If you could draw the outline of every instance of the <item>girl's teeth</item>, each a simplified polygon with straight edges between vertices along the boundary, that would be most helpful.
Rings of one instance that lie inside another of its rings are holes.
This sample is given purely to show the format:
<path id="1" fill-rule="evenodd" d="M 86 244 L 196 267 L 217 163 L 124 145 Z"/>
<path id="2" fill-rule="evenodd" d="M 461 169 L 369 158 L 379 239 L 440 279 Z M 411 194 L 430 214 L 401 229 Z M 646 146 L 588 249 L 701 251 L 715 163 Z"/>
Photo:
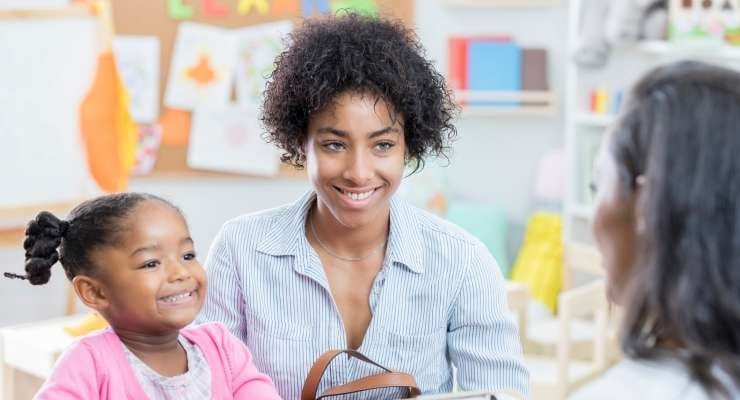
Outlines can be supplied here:
<path id="1" fill-rule="evenodd" d="M 191 297 L 191 293 L 184 293 L 177 295 L 173 296 L 169 296 L 162 299 L 165 302 L 169 302 L 173 303 L 181 300 L 187 297 Z"/>

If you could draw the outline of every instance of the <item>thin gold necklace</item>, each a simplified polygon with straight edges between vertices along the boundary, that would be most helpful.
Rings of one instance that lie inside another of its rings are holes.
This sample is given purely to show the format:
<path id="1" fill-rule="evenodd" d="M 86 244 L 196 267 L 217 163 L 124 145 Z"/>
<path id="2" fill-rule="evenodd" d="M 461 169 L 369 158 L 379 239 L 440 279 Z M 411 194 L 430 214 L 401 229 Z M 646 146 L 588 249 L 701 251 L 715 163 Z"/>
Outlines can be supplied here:
<path id="1" fill-rule="evenodd" d="M 387 236 L 381 245 L 374 249 L 369 253 L 363 256 L 359 257 L 347 257 L 339 255 L 330 250 L 321 240 L 318 235 L 314 226 L 313 219 L 309 215 L 309 222 L 311 229 L 313 235 L 320 246 L 326 253 L 337 259 L 349 262 L 357 262 L 362 261 L 378 253 L 382 249 L 386 246 L 387 242 Z"/>

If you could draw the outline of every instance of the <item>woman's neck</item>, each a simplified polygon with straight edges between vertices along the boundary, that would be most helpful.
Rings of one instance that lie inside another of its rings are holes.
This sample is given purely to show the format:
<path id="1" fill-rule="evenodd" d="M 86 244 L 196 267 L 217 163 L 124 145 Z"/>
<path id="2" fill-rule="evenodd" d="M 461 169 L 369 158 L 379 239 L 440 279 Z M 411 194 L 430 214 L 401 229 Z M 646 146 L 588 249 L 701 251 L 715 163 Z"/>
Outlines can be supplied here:
<path id="1" fill-rule="evenodd" d="M 155 335 L 121 329 L 113 327 L 114 331 L 125 346 L 144 363 L 163 376 L 175 376 L 187 372 L 187 357 L 184 349 L 178 340 L 179 334 L 178 330 Z"/>
<path id="2" fill-rule="evenodd" d="M 385 243 L 389 234 L 389 222 L 390 210 L 388 209 L 376 217 L 371 219 L 369 223 L 358 227 L 348 227 L 340 223 L 327 208 L 322 206 L 318 201 L 312 207 L 308 217 L 308 224 L 314 224 L 306 228 L 314 230 L 321 244 L 328 246 L 332 252 L 350 257 L 362 257 Z"/>

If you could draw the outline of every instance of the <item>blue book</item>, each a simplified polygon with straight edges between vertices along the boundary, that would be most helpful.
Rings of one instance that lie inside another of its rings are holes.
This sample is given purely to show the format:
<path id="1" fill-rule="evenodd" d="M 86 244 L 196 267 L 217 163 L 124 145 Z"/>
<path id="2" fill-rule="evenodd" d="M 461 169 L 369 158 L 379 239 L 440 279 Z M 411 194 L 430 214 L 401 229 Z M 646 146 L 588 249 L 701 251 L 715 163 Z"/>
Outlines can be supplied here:
<path id="1" fill-rule="evenodd" d="M 506 42 L 486 40 L 474 40 L 469 43 L 468 74 L 469 91 L 521 91 L 522 87 L 521 75 L 522 59 L 522 52 L 519 46 L 511 42 Z M 477 100 L 468 103 L 472 105 L 491 105 L 507 107 L 516 107 L 520 103 L 516 101 L 481 101 Z"/>

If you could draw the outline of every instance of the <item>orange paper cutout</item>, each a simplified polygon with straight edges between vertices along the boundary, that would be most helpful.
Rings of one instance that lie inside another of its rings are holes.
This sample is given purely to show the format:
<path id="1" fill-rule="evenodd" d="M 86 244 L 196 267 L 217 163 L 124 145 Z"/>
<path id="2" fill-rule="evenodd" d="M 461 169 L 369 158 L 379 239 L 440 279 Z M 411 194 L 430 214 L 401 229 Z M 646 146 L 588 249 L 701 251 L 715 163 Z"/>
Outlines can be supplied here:
<path id="1" fill-rule="evenodd" d="M 190 132 L 191 116 L 189 112 L 181 110 L 165 108 L 160 123 L 162 130 L 162 144 L 172 146 L 178 146 L 183 147 L 188 145 Z"/>
<path id="2" fill-rule="evenodd" d="M 206 55 L 201 55 L 196 65 L 186 70 L 186 76 L 190 79 L 194 81 L 201 86 L 205 86 L 211 83 L 215 80 L 215 74 L 214 70 L 210 67 L 210 58 Z"/>
<path id="3" fill-rule="evenodd" d="M 88 164 L 91 174 L 101 189 L 107 192 L 116 192 L 124 190 L 127 186 L 129 173 L 133 164 L 136 141 L 136 126 L 128 111 L 128 97 L 117 70 L 112 52 L 108 51 L 99 56 L 94 80 L 80 107 L 80 127 L 86 150 Z"/>

